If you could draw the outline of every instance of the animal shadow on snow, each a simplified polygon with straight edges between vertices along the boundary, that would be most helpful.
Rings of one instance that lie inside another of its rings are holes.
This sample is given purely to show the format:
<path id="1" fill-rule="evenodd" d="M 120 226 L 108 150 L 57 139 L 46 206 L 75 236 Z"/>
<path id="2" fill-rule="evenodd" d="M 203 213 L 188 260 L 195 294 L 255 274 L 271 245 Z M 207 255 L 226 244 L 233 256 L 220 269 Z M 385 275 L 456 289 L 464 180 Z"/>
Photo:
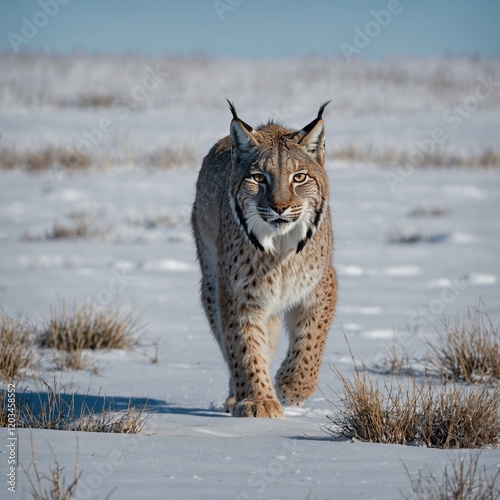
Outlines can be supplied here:
<path id="1" fill-rule="evenodd" d="M 108 413 L 123 413 L 133 409 L 137 411 L 142 411 L 146 414 L 167 414 L 188 415 L 204 417 L 225 417 L 229 415 L 221 411 L 202 408 L 185 407 L 159 399 L 102 395 L 93 395 L 86 393 L 75 393 L 53 392 L 49 389 L 48 391 L 17 391 L 16 400 L 20 412 L 21 424 L 26 427 L 40 427 L 33 421 L 50 421 L 64 424 L 83 418 Z M 0 400 L 7 396 L 6 391 L 0 389 Z"/>

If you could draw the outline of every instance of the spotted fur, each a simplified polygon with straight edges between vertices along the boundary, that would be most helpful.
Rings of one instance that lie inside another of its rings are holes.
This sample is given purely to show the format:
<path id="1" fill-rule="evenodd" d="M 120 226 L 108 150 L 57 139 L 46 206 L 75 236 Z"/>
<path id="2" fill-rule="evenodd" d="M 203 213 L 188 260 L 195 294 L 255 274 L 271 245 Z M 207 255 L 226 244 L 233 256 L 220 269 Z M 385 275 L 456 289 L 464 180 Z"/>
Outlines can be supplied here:
<path id="1" fill-rule="evenodd" d="M 202 302 L 212 331 L 218 342 L 230 372 L 229 395 L 225 404 L 234 416 L 283 418 L 282 404 L 301 405 L 315 390 L 325 343 L 335 310 L 337 294 L 337 279 L 332 265 L 333 241 L 328 198 L 328 182 L 324 166 L 324 123 L 322 116 L 327 103 L 322 105 L 315 120 L 301 130 L 290 130 L 272 122 L 255 129 L 240 119 L 233 105 L 229 103 L 233 118 L 230 128 L 230 135 L 217 142 L 204 159 L 198 180 L 192 215 L 192 226 L 202 273 L 201 290 Z M 289 334 L 289 350 L 276 376 L 276 389 L 271 380 L 270 369 L 271 360 L 281 329 L 283 319 Z"/>

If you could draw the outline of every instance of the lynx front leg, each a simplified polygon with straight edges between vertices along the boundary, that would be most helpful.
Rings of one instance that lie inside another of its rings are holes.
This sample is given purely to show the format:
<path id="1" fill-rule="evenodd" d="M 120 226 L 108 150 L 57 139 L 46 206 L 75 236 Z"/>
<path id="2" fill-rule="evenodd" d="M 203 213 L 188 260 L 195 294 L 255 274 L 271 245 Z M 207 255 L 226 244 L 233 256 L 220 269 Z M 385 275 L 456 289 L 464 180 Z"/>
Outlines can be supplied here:
<path id="1" fill-rule="evenodd" d="M 229 301 L 226 315 L 227 321 L 223 321 L 226 349 L 226 357 L 231 374 L 234 403 L 232 407 L 232 415 L 238 417 L 258 417 L 283 418 L 283 410 L 277 398 L 269 373 L 270 360 L 274 337 L 271 331 L 276 325 L 276 320 L 268 325 L 264 323 L 258 324 L 242 321 L 237 321 L 237 316 L 241 318 L 244 314 L 234 315 L 230 313 L 232 301 Z"/>
<path id="2" fill-rule="evenodd" d="M 274 316 L 267 321 L 265 331 L 265 343 L 267 346 L 268 358 L 270 359 L 275 350 L 281 329 L 281 320 L 279 316 Z M 226 401 L 225 406 L 226 412 L 231 413 L 236 402 L 234 383 L 230 379 L 229 390 L 229 395 Z M 262 392 L 262 388 L 256 393 Z M 269 379 L 268 375 L 266 379 Z M 275 394 L 273 397 L 276 398 Z"/>
<path id="3" fill-rule="evenodd" d="M 278 400 L 269 374 L 271 357 L 268 333 L 265 325 L 260 326 L 248 324 L 240 327 L 228 342 L 230 351 L 229 358 L 230 369 L 232 374 L 235 393 L 235 405 L 232 412 L 235 417 L 259 417 L 282 418 L 284 413 Z"/>
<path id="4" fill-rule="evenodd" d="M 335 273 L 332 268 L 325 275 L 316 290 L 313 302 L 306 305 L 298 305 L 287 314 L 287 327 L 289 331 L 290 341 L 288 353 L 279 370 L 276 377 L 279 397 L 282 403 L 292 405 L 300 405 L 315 392 L 316 386 L 324 348 L 327 336 L 334 314 L 337 296 L 337 285 Z"/>

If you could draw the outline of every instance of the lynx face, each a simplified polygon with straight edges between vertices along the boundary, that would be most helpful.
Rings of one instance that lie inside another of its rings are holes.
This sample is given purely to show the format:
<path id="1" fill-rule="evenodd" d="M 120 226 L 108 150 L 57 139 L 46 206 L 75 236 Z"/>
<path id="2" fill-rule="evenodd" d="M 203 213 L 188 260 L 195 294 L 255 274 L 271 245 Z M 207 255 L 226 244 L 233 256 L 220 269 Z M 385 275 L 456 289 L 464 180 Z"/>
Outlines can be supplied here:
<path id="1" fill-rule="evenodd" d="M 327 181 L 323 166 L 324 158 L 324 130 L 321 123 L 311 129 L 294 132 L 271 123 L 254 131 L 242 121 L 233 121 L 231 132 L 233 169 L 231 179 L 230 201 L 236 219 L 252 243 L 260 250 L 271 254 L 288 252 L 292 249 L 299 253 L 314 234 L 321 222 L 328 194 L 326 191 Z"/>

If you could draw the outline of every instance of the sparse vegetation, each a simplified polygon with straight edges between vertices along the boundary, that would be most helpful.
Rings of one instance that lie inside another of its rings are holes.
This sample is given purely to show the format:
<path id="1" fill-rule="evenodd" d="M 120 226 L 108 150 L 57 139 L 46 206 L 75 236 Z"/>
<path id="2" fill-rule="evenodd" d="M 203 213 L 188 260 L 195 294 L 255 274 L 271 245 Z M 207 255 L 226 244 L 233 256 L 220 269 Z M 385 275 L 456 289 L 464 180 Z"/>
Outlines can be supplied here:
<path id="1" fill-rule="evenodd" d="M 29 368 L 33 360 L 33 354 L 31 350 L 32 336 L 32 329 L 26 319 L 13 319 L 8 316 L 0 308 L 0 375 L 3 380 L 10 381 L 21 373 L 23 369 Z"/>
<path id="2" fill-rule="evenodd" d="M 69 311 L 63 303 L 58 309 L 54 308 L 49 319 L 44 324 L 37 338 L 41 347 L 54 349 L 59 353 L 61 368 L 79 369 L 85 366 L 84 349 L 130 349 L 137 341 L 137 336 L 142 327 L 139 320 L 135 319 L 132 312 L 123 313 L 114 306 L 109 306 L 99 310 L 91 305 L 76 305 Z"/>
<path id="3" fill-rule="evenodd" d="M 365 369 L 355 371 L 353 382 L 347 379 L 338 370 L 333 369 L 343 388 L 343 394 L 334 393 L 340 400 L 340 405 L 332 404 L 336 411 L 333 416 L 329 416 L 330 423 L 327 428 L 333 435 L 368 442 L 399 444 L 411 444 L 436 448 L 477 448 L 487 446 L 497 446 L 500 441 L 500 420 L 498 412 L 500 405 L 500 388 L 469 388 L 457 385 L 445 387 L 439 390 L 428 381 L 419 385 L 415 377 L 393 377 L 380 388 L 379 382 L 368 375 Z"/>
<path id="4" fill-rule="evenodd" d="M 408 214 L 412 217 L 444 217 L 450 213 L 450 209 L 444 206 L 440 205 L 430 206 L 426 206 L 422 204 L 419 204 Z"/>
<path id="5" fill-rule="evenodd" d="M 140 168 L 145 165 L 149 168 L 160 169 L 172 169 L 182 167 L 191 167 L 197 165 L 199 157 L 195 148 L 189 145 L 179 146 L 167 146 L 152 152 L 147 152 L 137 156 L 130 152 L 127 159 L 113 151 L 99 149 L 89 152 L 84 152 L 75 147 L 61 147 L 48 144 L 36 150 L 30 149 L 19 150 L 18 146 L 4 146 L 0 147 L 0 170 L 6 170 L 21 169 L 29 173 L 40 173 L 50 170 L 57 174 L 61 172 L 70 173 L 86 169 L 92 165 L 104 170 L 113 165 L 122 165 L 124 161 Z"/>
<path id="6" fill-rule="evenodd" d="M 452 152 L 443 148 L 437 148 L 431 153 L 425 153 L 419 151 L 418 162 L 411 161 L 407 158 L 415 151 L 391 145 L 377 148 L 370 144 L 365 146 L 359 145 L 354 143 L 350 143 L 333 149 L 330 155 L 331 159 L 335 161 L 351 161 L 363 163 L 372 163 L 387 167 L 403 165 L 411 165 L 416 168 L 422 167 L 453 168 L 459 167 L 468 168 L 496 168 L 500 167 L 500 152 L 490 147 L 476 153 L 469 154 Z"/>
<path id="7" fill-rule="evenodd" d="M 20 156 L 16 149 L 3 146 L 0 150 L 0 170 L 9 170 L 17 168 L 23 163 Z"/>
<path id="8" fill-rule="evenodd" d="M 136 345 L 143 326 L 142 322 L 134 316 L 132 311 L 124 313 L 114 306 L 98 308 L 90 304 L 76 305 L 70 310 L 62 303 L 58 308 L 53 308 L 49 319 L 43 321 L 37 327 L 26 319 L 12 319 L 0 309 L 0 379 L 10 381 L 21 375 L 23 371 L 33 366 L 35 358 L 35 353 L 32 348 L 35 343 L 44 348 L 53 348 L 56 352 L 55 362 L 57 368 L 77 370 L 88 366 L 87 350 L 110 349 L 130 349 Z"/>
<path id="9" fill-rule="evenodd" d="M 471 454 L 467 457 L 463 456 L 445 467 L 441 478 L 437 477 L 434 471 L 429 469 L 425 472 L 420 471 L 416 477 L 412 478 L 407 468 L 406 468 L 411 484 L 412 494 L 403 496 L 407 500 L 497 500 L 500 496 L 500 470 L 490 475 L 485 467 L 479 468 L 480 453 Z"/>
<path id="10" fill-rule="evenodd" d="M 387 237 L 387 242 L 393 244 L 411 244 L 420 243 L 425 241 L 425 236 L 423 233 L 414 231 L 411 232 L 405 231 L 400 225 L 392 230 Z"/>
<path id="11" fill-rule="evenodd" d="M 457 317 L 443 321 L 444 333 L 437 332 L 437 338 L 428 342 L 429 351 L 427 357 L 428 365 L 447 380 L 464 381 L 468 383 L 487 382 L 498 382 L 500 378 L 500 334 L 498 328 L 494 327 L 488 315 L 482 311 L 481 304 L 473 311 L 469 310 L 466 318 L 461 319 Z"/>
<path id="12" fill-rule="evenodd" d="M 139 407 L 134 407 L 129 399 L 128 407 L 122 410 L 115 411 L 113 398 L 108 399 L 104 396 L 92 396 L 87 393 L 80 397 L 77 405 L 76 400 L 76 394 L 61 394 L 60 385 L 54 381 L 53 387 L 44 382 L 46 392 L 37 392 L 29 395 L 23 394 L 18 402 L 19 408 L 18 427 L 72 431 L 112 433 L 122 433 L 131 434 L 140 432 L 148 418 L 146 402 Z"/>
<path id="13" fill-rule="evenodd" d="M 110 228 L 102 228 L 98 226 L 95 218 L 85 211 L 80 211 L 71 213 L 69 222 L 55 222 L 51 228 L 45 234 L 45 238 L 50 240 L 87 239 L 103 238 L 110 232 Z"/>
<path id="14" fill-rule="evenodd" d="M 190 214 L 188 210 L 179 211 L 179 210 L 173 209 L 170 211 L 163 211 L 159 213 L 142 218 L 136 217 L 130 217 L 126 220 L 128 225 L 133 228 L 138 227 L 142 227 L 146 229 L 167 228 L 175 228 L 187 226 L 189 222 Z"/>
<path id="15" fill-rule="evenodd" d="M 102 93 L 86 93 L 79 96 L 77 100 L 77 106 L 87 108 L 87 107 L 96 108 L 107 108 L 112 106 L 113 102 L 117 100 L 118 96 Z"/>
<path id="16" fill-rule="evenodd" d="M 21 151 L 14 147 L 3 146 L 0 151 L 0 170 L 9 170 L 17 168 L 23 169 L 30 173 L 40 173 L 51 169 L 58 170 L 62 169 L 67 172 L 89 167 L 92 163 L 92 159 L 90 155 L 77 152 L 70 148 L 66 149 L 58 146 L 47 145 L 37 150 L 28 149 Z"/>
<path id="17" fill-rule="evenodd" d="M 386 165 L 392 165 L 397 164 L 398 160 L 401 155 L 401 150 L 397 148 L 392 147 L 376 148 L 371 144 L 364 146 L 354 143 L 348 143 L 334 148 L 331 153 L 331 158 L 335 161 L 349 161 L 375 163 L 380 163 Z"/>
<path id="18" fill-rule="evenodd" d="M 32 461 L 28 469 L 22 468 L 28 480 L 30 487 L 30 495 L 35 500 L 71 500 L 75 499 L 79 480 L 81 476 L 79 469 L 79 457 L 78 444 L 77 446 L 74 473 L 74 477 L 67 486 L 64 474 L 65 467 L 60 465 L 53 451 L 52 452 L 54 462 L 50 467 L 50 473 L 47 475 L 40 472 L 36 462 L 33 438 L 31 435 L 31 441 Z"/>
<path id="19" fill-rule="evenodd" d="M 437 243 L 442 241 L 446 239 L 447 235 L 443 233 L 433 234 L 426 234 L 419 231 L 405 230 L 402 226 L 398 226 L 392 230 L 387 237 L 387 242 L 393 244 L 405 244 L 428 243 Z"/>
<path id="20" fill-rule="evenodd" d="M 89 432 L 134 434 L 140 432 L 149 417 L 147 409 L 147 401 L 135 406 L 130 398 L 126 407 L 115 409 L 114 399 L 99 395 L 93 396 L 87 393 L 81 395 L 77 393 L 65 394 L 61 392 L 61 384 L 54 379 L 52 386 L 43 380 L 43 389 L 35 392 L 26 392 L 16 395 L 16 410 L 15 415 L 17 428 L 25 428 Z M 2 391 L 0 395 L 0 427 L 6 427 L 8 418 L 6 393 Z"/>
<path id="21" fill-rule="evenodd" d="M 75 147 L 69 147 L 65 148 L 48 144 L 36 150 L 29 149 L 21 150 L 13 146 L 8 147 L 4 145 L 0 150 L 0 170 L 23 169 L 30 173 L 39 173 L 52 169 L 57 172 L 61 171 L 69 173 L 86 169 L 92 165 L 102 168 L 123 163 L 124 159 L 109 151 L 82 152 Z M 169 145 L 154 151 L 132 156 L 131 163 L 136 166 L 145 165 L 150 168 L 159 169 L 172 169 L 182 167 L 192 167 L 198 164 L 200 158 L 196 148 L 190 145 Z M 436 151 L 431 155 L 423 154 L 420 163 L 413 167 L 466 168 L 500 168 L 500 152 L 488 147 L 485 151 L 475 154 L 452 154 L 445 150 L 441 151 Z M 390 146 L 380 149 L 376 149 L 370 145 L 366 147 L 350 144 L 334 149 L 330 154 L 330 158 L 334 161 L 353 161 L 363 163 L 371 163 L 388 167 L 410 163 L 405 159 L 408 154 L 403 150 Z M 427 214 L 431 216 L 437 216 L 442 214 Z"/>
<path id="22" fill-rule="evenodd" d="M 494 384 L 500 382 L 500 335 L 499 328 L 494 326 L 487 313 L 483 311 L 484 306 L 481 301 L 476 308 L 468 310 L 467 315 L 463 318 L 458 316 L 442 320 L 442 328 L 437 328 L 435 337 L 426 340 L 427 352 L 418 363 L 424 366 L 426 372 L 440 376 L 445 381 L 464 382 L 468 384 L 482 383 L 487 384 Z M 388 349 L 383 359 L 373 367 L 374 372 L 389 374 L 414 373 L 409 355 L 402 345 L 397 344 Z"/>
<path id="23" fill-rule="evenodd" d="M 168 146 L 151 153 L 146 159 L 146 164 L 151 167 L 165 169 L 170 169 L 182 166 L 193 166 L 197 164 L 198 160 L 198 156 L 195 149 L 193 147 L 186 145 L 180 146 Z"/>
<path id="24" fill-rule="evenodd" d="M 63 221 L 55 221 L 43 234 L 36 234 L 31 232 L 27 232 L 22 235 L 22 241 L 27 242 L 35 242 L 43 240 L 61 241 L 62 240 L 109 240 L 113 235 L 113 228 L 100 224 L 98 215 L 89 210 L 78 210 L 70 213 L 68 219 Z"/>
<path id="25" fill-rule="evenodd" d="M 374 373 L 387 374 L 395 374 L 399 375 L 412 374 L 411 361 L 410 356 L 404 347 L 398 343 L 393 343 L 390 347 L 386 348 L 384 355 L 378 363 L 373 368 Z"/>
<path id="26" fill-rule="evenodd" d="M 158 229 L 168 229 L 186 227 L 189 223 L 190 211 L 186 209 L 171 208 L 171 211 L 164 210 L 160 212 L 145 216 L 129 216 L 123 222 L 123 226 L 119 223 L 111 224 L 105 222 L 105 210 L 84 209 L 70 212 L 65 219 L 53 221 L 46 230 L 28 231 L 24 232 L 21 237 L 22 241 L 28 243 L 43 241 L 77 241 L 82 240 L 96 242 L 122 242 L 131 239 L 135 242 L 140 241 L 148 241 L 147 231 Z M 140 231 L 130 231 L 131 229 Z"/>

